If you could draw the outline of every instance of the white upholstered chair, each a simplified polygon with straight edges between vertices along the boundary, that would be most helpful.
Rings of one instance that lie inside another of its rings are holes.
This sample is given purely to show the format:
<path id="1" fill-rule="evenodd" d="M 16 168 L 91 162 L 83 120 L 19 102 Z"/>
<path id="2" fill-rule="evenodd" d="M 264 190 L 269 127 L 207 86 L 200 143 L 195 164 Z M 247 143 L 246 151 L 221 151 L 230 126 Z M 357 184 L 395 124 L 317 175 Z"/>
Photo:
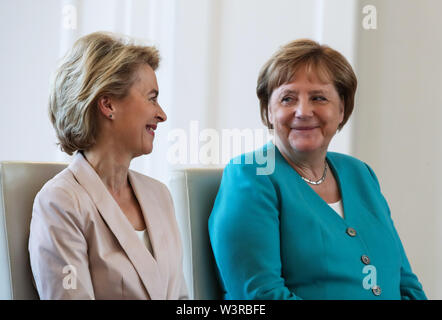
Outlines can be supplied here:
<path id="1" fill-rule="evenodd" d="M 67 164 L 53 163 L 11 162 L 0 162 L 0 299 L 38 299 L 38 294 L 33 285 L 32 274 L 29 261 L 28 244 L 29 233 L 33 202 L 35 197 L 38 192 L 46 182 L 67 166 Z"/>
<path id="2" fill-rule="evenodd" d="M 184 256 L 183 259 L 185 277 L 191 299 L 204 300 L 217 300 L 223 298 L 223 292 L 218 282 L 215 263 L 209 239 L 208 230 L 208 219 L 212 209 L 214 201 L 216 197 L 222 176 L 223 169 L 197 169 L 194 168 L 190 169 L 173 170 L 169 184 L 174 202 L 176 215 L 182 238 Z"/>
<path id="3" fill-rule="evenodd" d="M 31 268 L 29 262 L 28 243 L 30 223 L 33 203 L 35 196 L 45 183 L 66 167 L 68 164 L 54 163 L 8 162 L 0 162 L 0 299 L 38 299 L 38 294 L 33 285 Z M 222 299 L 223 293 L 218 283 L 215 264 L 208 235 L 208 220 L 218 189 L 222 175 L 222 169 L 184 169 L 173 171 L 169 186 L 174 200 L 177 218 L 182 236 L 184 253 L 184 270 L 191 299 Z"/>

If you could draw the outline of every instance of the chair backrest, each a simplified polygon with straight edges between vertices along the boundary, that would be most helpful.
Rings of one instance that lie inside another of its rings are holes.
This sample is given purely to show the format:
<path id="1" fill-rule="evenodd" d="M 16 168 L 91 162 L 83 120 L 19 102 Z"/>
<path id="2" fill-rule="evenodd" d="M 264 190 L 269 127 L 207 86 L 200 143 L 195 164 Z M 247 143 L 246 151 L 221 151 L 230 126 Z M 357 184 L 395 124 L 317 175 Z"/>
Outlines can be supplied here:
<path id="1" fill-rule="evenodd" d="M 35 196 L 45 183 L 66 167 L 68 164 L 53 163 L 10 162 L 0 162 L 0 299 L 39 299 L 38 294 L 33 285 L 33 278 L 29 261 L 28 242 L 33 203 Z"/>
<path id="2" fill-rule="evenodd" d="M 183 259 L 183 267 L 190 298 L 200 300 L 218 300 L 223 298 L 223 292 L 218 282 L 216 267 L 210 243 L 208 231 L 208 219 L 212 209 L 218 190 L 221 181 L 223 169 L 191 169 L 173 170 L 169 184 L 174 202 L 176 215 L 182 238 L 184 256 Z"/>

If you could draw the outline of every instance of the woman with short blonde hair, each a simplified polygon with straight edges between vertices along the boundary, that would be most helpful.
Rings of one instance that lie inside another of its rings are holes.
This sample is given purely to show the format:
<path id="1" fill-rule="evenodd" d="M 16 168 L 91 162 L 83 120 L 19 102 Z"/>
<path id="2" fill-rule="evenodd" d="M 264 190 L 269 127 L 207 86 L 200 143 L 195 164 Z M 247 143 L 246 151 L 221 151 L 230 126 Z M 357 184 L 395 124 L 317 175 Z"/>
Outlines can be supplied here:
<path id="1" fill-rule="evenodd" d="M 130 39 L 102 32 L 96 32 L 79 39 L 71 52 L 65 56 L 57 70 L 51 87 L 49 103 L 49 114 L 62 150 L 70 155 L 79 150 L 85 150 L 94 144 L 97 132 L 97 119 L 99 115 L 95 107 L 98 97 L 105 95 L 111 95 L 117 98 L 122 98 L 126 96 L 130 87 L 136 79 L 136 69 L 143 64 L 149 65 L 154 71 L 159 67 L 160 58 L 158 50 L 154 47 L 136 45 L 129 43 Z"/>
<path id="2" fill-rule="evenodd" d="M 153 47 L 134 44 L 126 38 L 109 33 L 97 32 L 80 38 L 64 58 L 54 77 L 49 100 L 49 114 L 62 150 L 70 155 L 75 153 L 72 163 L 63 171 L 45 184 L 35 198 L 31 223 L 29 246 L 31 265 L 38 293 L 42 299 L 184 299 L 188 297 L 182 269 L 182 249 L 171 196 L 169 191 L 163 183 L 128 169 L 133 158 L 152 152 L 155 133 L 158 123 L 165 121 L 167 117 L 158 102 L 159 91 L 155 73 L 160 61 L 158 50 Z M 66 282 L 66 270 L 72 273 Z"/>

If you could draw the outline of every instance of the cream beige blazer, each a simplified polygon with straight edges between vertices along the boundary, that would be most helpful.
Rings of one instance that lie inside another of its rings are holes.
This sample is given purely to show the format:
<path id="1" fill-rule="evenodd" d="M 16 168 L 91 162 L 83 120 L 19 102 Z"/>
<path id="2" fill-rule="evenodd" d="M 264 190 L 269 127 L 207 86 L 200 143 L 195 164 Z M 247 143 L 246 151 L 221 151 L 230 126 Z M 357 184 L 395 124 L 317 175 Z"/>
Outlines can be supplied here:
<path id="1" fill-rule="evenodd" d="M 159 181 L 129 170 L 129 179 L 142 210 L 153 251 L 152 255 L 142 241 L 138 238 L 134 229 L 95 171 L 81 153 L 77 153 L 69 166 L 45 184 L 35 198 L 30 229 L 29 248 L 31 266 L 36 286 L 41 299 L 188 299 L 182 268 L 182 249 L 171 196 L 166 186 Z"/>

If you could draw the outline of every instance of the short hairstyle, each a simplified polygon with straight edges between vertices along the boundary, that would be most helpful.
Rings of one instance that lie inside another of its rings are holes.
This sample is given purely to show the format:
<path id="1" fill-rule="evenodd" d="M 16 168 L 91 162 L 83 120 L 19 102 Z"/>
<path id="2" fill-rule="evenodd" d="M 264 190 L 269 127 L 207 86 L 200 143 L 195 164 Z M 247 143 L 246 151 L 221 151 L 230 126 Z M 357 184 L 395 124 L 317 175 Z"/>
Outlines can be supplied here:
<path id="1" fill-rule="evenodd" d="M 344 118 L 338 129 L 340 130 L 348 120 L 354 108 L 354 98 L 357 86 L 357 79 L 351 66 L 342 54 L 327 46 L 308 39 L 300 39 L 291 42 L 280 48 L 264 65 L 260 71 L 258 78 L 256 91 L 260 104 L 260 108 L 261 118 L 264 124 L 271 130 L 273 127 L 268 118 L 268 104 L 273 91 L 280 86 L 290 82 L 301 67 L 306 67 L 308 72 L 315 71 L 320 79 L 325 82 L 331 81 L 344 103 Z"/>
<path id="2" fill-rule="evenodd" d="M 49 113 L 50 119 L 55 129 L 61 150 L 71 155 L 78 150 L 87 150 L 95 143 L 97 134 L 98 120 L 97 100 L 102 96 L 107 95 L 118 98 L 125 98 L 136 78 L 136 73 L 140 65 L 147 64 L 154 70 L 158 69 L 160 58 L 158 50 L 151 46 L 136 45 L 130 38 L 107 32 L 95 32 L 80 38 L 75 43 L 72 48 L 64 57 L 55 73 L 50 87 L 49 104 Z"/>

